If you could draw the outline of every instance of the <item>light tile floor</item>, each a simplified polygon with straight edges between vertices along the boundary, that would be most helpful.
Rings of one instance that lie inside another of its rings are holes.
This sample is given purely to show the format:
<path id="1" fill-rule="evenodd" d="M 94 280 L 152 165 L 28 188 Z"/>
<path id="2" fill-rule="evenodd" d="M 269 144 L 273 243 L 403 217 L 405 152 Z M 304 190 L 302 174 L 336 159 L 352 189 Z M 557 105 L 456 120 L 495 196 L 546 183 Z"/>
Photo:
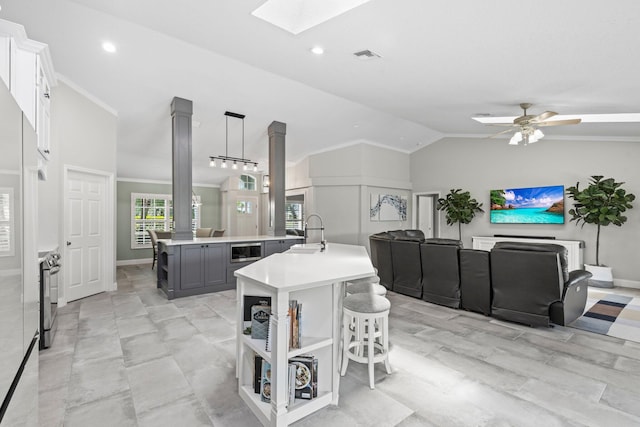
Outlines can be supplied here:
<path id="1" fill-rule="evenodd" d="M 532 328 L 499 321 L 478 314 L 445 308 L 391 292 L 390 334 L 392 374 L 387 376 L 381 363 L 376 369 L 376 389 L 368 389 L 366 366 L 350 362 L 346 377 L 341 382 L 339 406 L 326 408 L 298 422 L 296 426 L 640 426 L 640 344 L 563 327 Z M 58 329 L 52 348 L 40 352 L 40 426 L 188 426 L 259 426 L 258 421 L 238 396 L 235 375 L 235 292 L 229 291 L 169 301 L 155 286 L 155 273 L 149 265 L 118 267 L 118 291 L 100 294 L 71 303 L 59 310 Z M 638 296 L 639 291 L 626 291 Z"/>

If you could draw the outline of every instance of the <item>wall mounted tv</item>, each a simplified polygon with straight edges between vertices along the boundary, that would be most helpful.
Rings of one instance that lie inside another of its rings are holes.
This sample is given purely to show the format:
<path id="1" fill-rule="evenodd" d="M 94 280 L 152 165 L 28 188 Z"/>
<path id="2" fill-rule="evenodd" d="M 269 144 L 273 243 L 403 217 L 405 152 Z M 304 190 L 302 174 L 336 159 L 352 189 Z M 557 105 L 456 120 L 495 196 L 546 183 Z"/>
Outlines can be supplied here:
<path id="1" fill-rule="evenodd" d="M 519 188 L 491 190 L 490 195 L 491 203 L 490 222 L 494 224 L 564 224 L 564 186 L 545 186 L 543 187 Z"/>

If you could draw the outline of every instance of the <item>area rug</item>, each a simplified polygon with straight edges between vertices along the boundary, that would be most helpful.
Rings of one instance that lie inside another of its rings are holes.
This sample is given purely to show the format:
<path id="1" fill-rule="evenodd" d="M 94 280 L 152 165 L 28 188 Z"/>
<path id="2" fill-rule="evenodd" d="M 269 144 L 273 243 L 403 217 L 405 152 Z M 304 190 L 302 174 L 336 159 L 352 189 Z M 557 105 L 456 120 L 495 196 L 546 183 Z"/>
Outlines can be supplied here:
<path id="1" fill-rule="evenodd" d="M 624 339 L 640 343 L 640 298 L 590 290 L 584 314 L 568 326 L 579 329 L 610 336 Z"/>

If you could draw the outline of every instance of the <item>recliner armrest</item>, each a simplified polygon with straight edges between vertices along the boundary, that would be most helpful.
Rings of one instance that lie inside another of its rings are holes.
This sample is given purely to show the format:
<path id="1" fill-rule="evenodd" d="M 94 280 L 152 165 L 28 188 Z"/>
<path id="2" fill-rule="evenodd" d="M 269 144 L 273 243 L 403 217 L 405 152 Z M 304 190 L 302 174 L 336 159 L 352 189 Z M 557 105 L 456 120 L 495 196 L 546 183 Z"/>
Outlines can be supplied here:
<path id="1" fill-rule="evenodd" d="M 570 287 L 578 285 L 581 282 L 592 277 L 592 273 L 585 270 L 574 270 L 569 273 L 569 279 L 565 282 L 564 287 L 566 289 Z"/>

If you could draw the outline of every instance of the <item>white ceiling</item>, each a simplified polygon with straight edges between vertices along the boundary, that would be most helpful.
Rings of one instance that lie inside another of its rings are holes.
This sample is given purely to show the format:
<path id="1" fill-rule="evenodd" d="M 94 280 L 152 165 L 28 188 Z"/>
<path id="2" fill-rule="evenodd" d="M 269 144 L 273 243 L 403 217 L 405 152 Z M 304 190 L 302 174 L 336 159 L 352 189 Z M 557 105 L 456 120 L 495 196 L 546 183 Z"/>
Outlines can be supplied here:
<path id="1" fill-rule="evenodd" d="M 56 72 L 118 112 L 118 173 L 120 177 L 169 180 L 171 128 L 169 105 L 174 95 L 194 101 L 194 120 L 202 124 L 193 130 L 194 183 L 219 183 L 223 178 L 221 171 L 207 168 L 208 156 L 225 154 L 225 110 L 245 114 L 245 156 L 266 166 L 268 152 L 266 128 L 274 120 L 287 123 L 287 159 L 293 163 L 311 153 L 362 140 L 409 152 L 449 135 L 483 137 L 501 130 L 474 122 L 470 117 L 482 113 L 503 116 L 520 115 L 519 102 L 532 102 L 531 115 L 550 109 L 563 114 L 640 112 L 640 3 L 636 0 L 597 1 L 593 0 L 540 0 L 533 2 L 458 0 L 373 0 L 295 36 L 250 14 L 265 0 L 0 0 L 0 18 L 24 24 L 28 37 L 49 44 Z M 640 124 L 585 124 L 547 129 L 547 138 L 610 139 L 640 141 Z M 240 158 L 240 133 L 230 119 L 228 155 Z M 375 60 L 358 60 L 352 53 L 368 48 L 383 57 Z M 100 48 L 103 40 L 112 40 L 119 52 L 109 55 Z M 312 55 L 308 49 L 317 44 L 325 48 L 324 56 Z M 494 142 L 506 146 L 507 135 Z M 152 167 L 139 168 L 141 160 Z"/>

